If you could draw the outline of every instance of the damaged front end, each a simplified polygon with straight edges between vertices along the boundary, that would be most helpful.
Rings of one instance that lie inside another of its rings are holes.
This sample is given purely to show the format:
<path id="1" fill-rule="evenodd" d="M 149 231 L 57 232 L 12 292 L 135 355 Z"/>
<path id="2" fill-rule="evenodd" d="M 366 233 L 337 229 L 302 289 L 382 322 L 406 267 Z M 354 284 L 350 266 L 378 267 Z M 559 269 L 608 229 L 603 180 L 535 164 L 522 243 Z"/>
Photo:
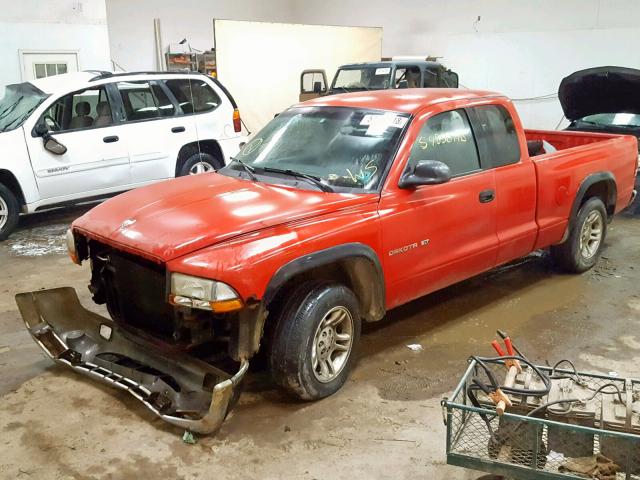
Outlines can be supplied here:
<path id="1" fill-rule="evenodd" d="M 37 343 L 55 362 L 66 365 L 78 372 L 129 392 L 159 417 L 173 425 L 199 433 L 212 433 L 219 428 L 238 397 L 240 383 L 248 368 L 247 355 L 233 364 L 236 373 L 230 373 L 210 363 L 137 330 L 105 318 L 82 307 L 73 287 L 54 289 L 18 294 L 16 300 L 27 329 Z"/>

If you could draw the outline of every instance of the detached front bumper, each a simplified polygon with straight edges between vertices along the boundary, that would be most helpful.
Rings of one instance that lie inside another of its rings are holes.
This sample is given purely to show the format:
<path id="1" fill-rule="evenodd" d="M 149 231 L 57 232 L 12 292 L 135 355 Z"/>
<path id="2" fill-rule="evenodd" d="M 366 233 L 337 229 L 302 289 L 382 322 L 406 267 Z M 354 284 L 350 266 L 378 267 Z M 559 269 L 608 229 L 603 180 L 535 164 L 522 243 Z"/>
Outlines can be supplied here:
<path id="1" fill-rule="evenodd" d="M 237 398 L 239 385 L 248 368 L 248 362 L 242 362 L 236 374 L 232 375 L 203 361 L 123 329 L 109 320 L 86 309 L 81 305 L 74 289 L 68 287 L 18 294 L 15 298 L 27 329 L 35 341 L 55 362 L 66 365 L 78 372 L 129 392 L 162 419 L 176 426 L 203 434 L 215 432 L 221 425 Z"/>

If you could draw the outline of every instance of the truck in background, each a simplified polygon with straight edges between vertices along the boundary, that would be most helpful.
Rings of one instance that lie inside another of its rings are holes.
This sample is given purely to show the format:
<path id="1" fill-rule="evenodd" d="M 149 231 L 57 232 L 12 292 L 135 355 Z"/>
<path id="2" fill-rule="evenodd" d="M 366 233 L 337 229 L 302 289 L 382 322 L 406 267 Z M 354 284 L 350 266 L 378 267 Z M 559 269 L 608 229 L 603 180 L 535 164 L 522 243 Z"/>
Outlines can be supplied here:
<path id="1" fill-rule="evenodd" d="M 299 101 L 305 101 L 322 96 L 368 90 L 377 90 L 407 88 L 457 88 L 459 84 L 458 74 L 448 69 L 442 64 L 427 57 L 426 60 L 409 58 L 384 60 L 379 62 L 372 62 L 349 64 L 339 66 L 329 88 L 327 81 L 326 72 L 322 69 L 314 69 L 304 70 L 300 77 L 300 88 Z"/>

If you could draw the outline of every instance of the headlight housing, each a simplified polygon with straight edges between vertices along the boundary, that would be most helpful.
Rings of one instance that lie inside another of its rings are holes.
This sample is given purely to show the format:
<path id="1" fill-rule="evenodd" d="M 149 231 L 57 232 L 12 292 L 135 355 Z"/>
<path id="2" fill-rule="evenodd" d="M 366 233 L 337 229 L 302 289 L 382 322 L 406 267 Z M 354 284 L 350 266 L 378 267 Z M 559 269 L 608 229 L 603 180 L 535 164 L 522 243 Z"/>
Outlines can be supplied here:
<path id="1" fill-rule="evenodd" d="M 78 254 L 74 235 L 72 229 L 68 229 L 66 233 L 66 243 L 68 254 L 71 259 L 73 263 L 80 265 L 81 263 Z"/>
<path id="2" fill-rule="evenodd" d="M 212 311 L 218 313 L 222 313 L 229 312 L 241 309 L 243 305 L 242 301 L 236 291 L 227 284 L 209 279 L 187 275 L 180 273 L 172 273 L 170 282 L 171 286 L 171 291 L 169 299 L 170 303 L 174 305 Z"/>

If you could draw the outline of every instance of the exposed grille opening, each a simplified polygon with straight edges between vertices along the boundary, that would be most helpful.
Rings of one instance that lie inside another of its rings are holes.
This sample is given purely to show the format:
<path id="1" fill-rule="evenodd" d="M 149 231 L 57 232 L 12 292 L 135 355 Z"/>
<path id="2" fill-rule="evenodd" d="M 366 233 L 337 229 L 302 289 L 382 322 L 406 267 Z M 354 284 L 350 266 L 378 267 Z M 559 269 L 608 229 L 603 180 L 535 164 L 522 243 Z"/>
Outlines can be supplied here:
<path id="1" fill-rule="evenodd" d="M 165 267 L 142 258 L 119 251 L 98 242 L 92 241 L 90 247 L 93 268 L 92 275 L 91 289 L 94 293 L 94 298 L 97 303 L 106 303 L 110 314 L 115 321 L 133 326 L 165 338 L 170 339 L 175 331 L 173 312 L 167 301 L 166 272 Z"/>

